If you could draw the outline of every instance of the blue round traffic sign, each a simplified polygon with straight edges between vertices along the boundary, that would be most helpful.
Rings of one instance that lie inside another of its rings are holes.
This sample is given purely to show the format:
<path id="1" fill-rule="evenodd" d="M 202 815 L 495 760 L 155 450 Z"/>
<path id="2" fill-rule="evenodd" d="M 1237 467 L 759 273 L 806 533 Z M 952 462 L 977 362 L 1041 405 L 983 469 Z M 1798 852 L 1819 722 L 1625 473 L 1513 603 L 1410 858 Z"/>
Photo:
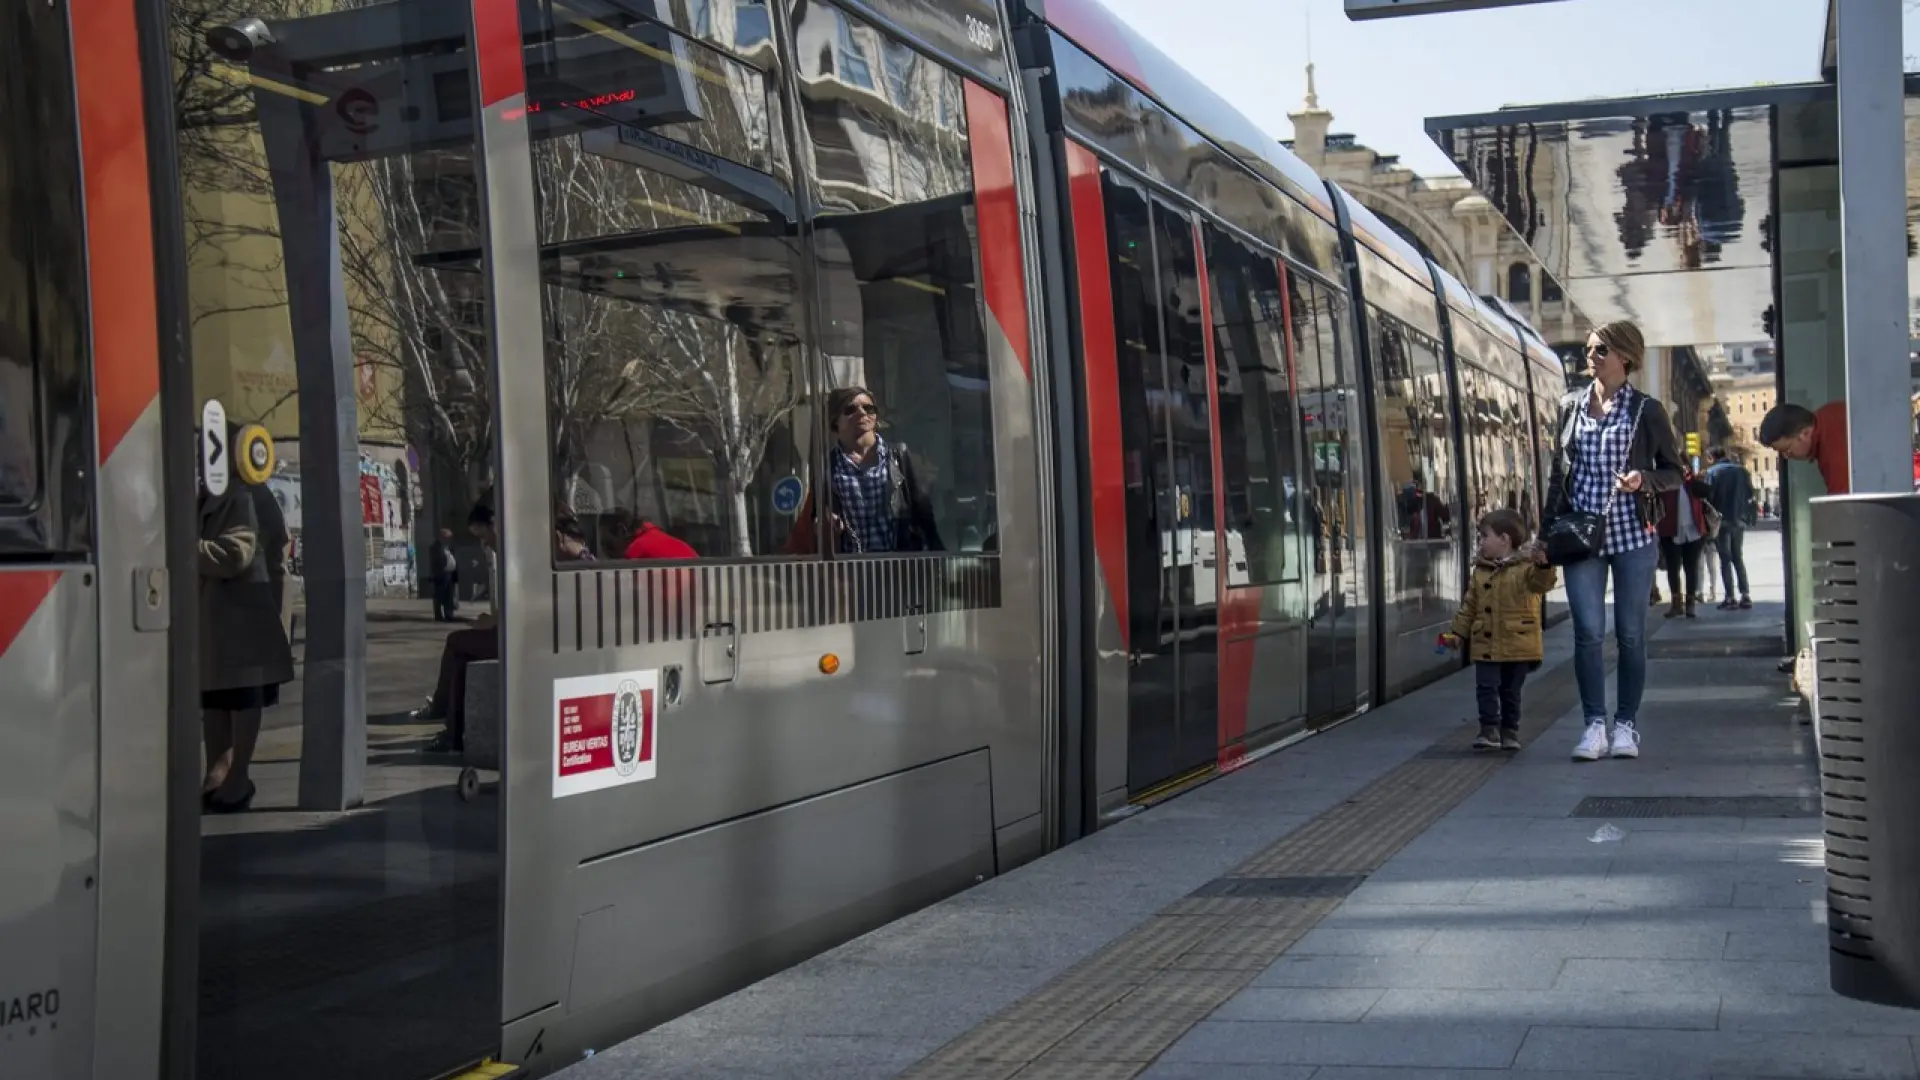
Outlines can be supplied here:
<path id="1" fill-rule="evenodd" d="M 777 513 L 792 514 L 796 512 L 804 496 L 804 486 L 798 477 L 789 476 L 776 483 L 772 495 L 772 504 Z"/>

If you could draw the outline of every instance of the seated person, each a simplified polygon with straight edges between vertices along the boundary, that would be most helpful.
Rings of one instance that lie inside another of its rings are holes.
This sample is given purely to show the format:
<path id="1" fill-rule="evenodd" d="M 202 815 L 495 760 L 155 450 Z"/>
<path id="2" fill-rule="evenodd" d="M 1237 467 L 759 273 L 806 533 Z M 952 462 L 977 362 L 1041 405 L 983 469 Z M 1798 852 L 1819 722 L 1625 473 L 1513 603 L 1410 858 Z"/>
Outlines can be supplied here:
<path id="1" fill-rule="evenodd" d="M 699 557 L 695 549 L 684 541 L 668 533 L 648 517 L 642 515 L 624 551 L 624 558 L 630 560 L 693 560 Z"/>
<path id="2" fill-rule="evenodd" d="M 836 445 L 829 450 L 827 505 L 837 552 L 876 553 L 943 550 L 928 495 L 917 476 L 913 457 L 904 442 L 891 442 L 879 435 L 880 419 L 871 393 L 861 386 L 836 389 L 828 395 L 828 425 Z M 809 493 L 786 545 L 787 554 L 812 554 L 817 549 L 814 498 Z"/>
<path id="3" fill-rule="evenodd" d="M 498 594 L 498 574 L 493 564 L 497 553 L 497 531 L 490 499 L 483 499 L 470 511 L 467 530 L 482 543 L 490 564 L 488 575 L 488 609 L 475 618 L 472 626 L 450 632 L 444 645 L 435 690 L 425 706 L 411 714 L 415 720 L 444 720 L 448 727 L 424 748 L 429 753 L 457 752 L 462 748 L 464 729 L 464 704 L 467 664 L 476 661 L 499 659 L 499 642 L 497 628 Z"/>
<path id="4" fill-rule="evenodd" d="M 425 748 L 430 753 L 457 752 L 463 748 L 465 695 L 467 666 L 474 661 L 497 660 L 500 655 L 497 626 L 498 606 L 498 567 L 489 565 L 489 609 L 477 617 L 471 627 L 450 632 L 444 645 L 435 690 L 425 706 L 411 714 L 417 720 L 444 720 L 448 727 Z M 552 536 L 558 560 L 565 562 L 595 561 L 595 556 L 586 543 L 578 520 L 564 503 L 555 504 Z M 497 563 L 497 533 L 490 492 L 469 512 L 468 531 L 482 542 L 491 563 Z"/>

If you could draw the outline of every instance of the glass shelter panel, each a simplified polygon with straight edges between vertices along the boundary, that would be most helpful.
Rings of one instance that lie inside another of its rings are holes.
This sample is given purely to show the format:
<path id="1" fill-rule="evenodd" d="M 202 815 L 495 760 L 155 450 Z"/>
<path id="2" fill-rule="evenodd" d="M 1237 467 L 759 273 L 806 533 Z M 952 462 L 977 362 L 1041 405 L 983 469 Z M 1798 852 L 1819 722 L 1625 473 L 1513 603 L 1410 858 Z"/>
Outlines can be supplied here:
<path id="1" fill-rule="evenodd" d="M 836 553 L 853 554 L 992 548 L 997 525 L 990 382 L 964 78 L 875 27 L 825 4 L 799 6 L 794 27 L 804 120 L 817 215 L 812 232 L 820 341 L 831 391 L 823 408 L 825 479 L 833 509 L 829 525 Z M 812 525 L 810 499 L 798 528 Z"/>

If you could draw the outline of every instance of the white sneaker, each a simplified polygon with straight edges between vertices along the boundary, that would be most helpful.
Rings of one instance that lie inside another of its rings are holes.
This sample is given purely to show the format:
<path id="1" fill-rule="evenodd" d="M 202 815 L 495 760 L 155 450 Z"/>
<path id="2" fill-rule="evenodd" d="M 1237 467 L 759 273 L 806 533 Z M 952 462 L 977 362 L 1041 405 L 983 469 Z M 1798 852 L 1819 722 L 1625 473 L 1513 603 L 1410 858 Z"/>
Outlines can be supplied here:
<path id="1" fill-rule="evenodd" d="M 1596 720 L 1588 723 L 1582 738 L 1572 753 L 1575 761 L 1595 761 L 1606 752 L 1608 745 L 1606 725 L 1603 720 Z"/>
<path id="2" fill-rule="evenodd" d="M 1615 758 L 1637 758 L 1639 753 L 1639 736 L 1635 727 L 1615 724 L 1611 742 L 1611 756 Z"/>

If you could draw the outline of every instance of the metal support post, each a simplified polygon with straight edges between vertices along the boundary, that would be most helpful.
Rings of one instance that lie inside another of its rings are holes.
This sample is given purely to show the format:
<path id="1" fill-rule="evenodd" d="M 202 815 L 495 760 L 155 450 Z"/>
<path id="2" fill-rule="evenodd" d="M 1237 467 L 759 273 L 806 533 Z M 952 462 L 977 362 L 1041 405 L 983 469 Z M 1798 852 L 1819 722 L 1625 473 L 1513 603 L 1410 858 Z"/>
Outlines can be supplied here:
<path id="1" fill-rule="evenodd" d="M 1845 347 L 1845 384 L 1852 493 L 1912 492 L 1912 452 L 1907 320 L 1906 188 L 1901 4 L 1896 0 L 1844 0 L 1838 7 L 1838 92 Z"/>
<path id="2" fill-rule="evenodd" d="M 357 403 L 332 167 L 318 155 L 310 107 L 290 98 L 265 92 L 256 96 L 260 127 L 269 165 L 283 248 L 287 299 L 297 377 L 303 529 L 301 539 L 306 605 L 298 806 L 305 811 L 338 811 L 361 805 L 366 769 L 365 669 L 365 548 L 361 521 Z"/>

